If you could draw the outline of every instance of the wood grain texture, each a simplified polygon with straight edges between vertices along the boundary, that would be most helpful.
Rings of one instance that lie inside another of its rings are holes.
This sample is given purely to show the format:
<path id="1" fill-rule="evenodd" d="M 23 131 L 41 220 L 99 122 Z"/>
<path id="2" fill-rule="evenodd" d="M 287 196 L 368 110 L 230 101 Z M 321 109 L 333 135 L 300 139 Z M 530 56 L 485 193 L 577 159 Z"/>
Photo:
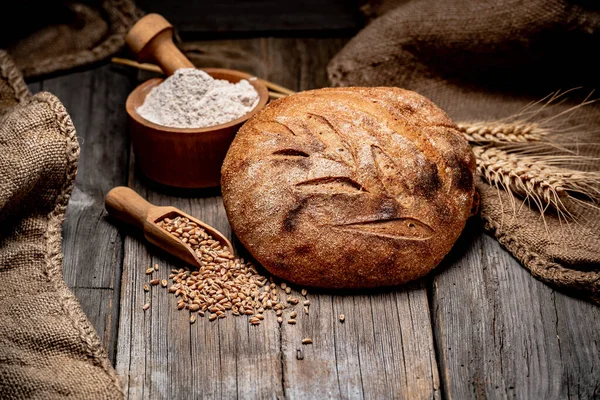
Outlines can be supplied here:
<path id="1" fill-rule="evenodd" d="M 331 398 L 394 398 L 417 399 L 440 398 L 439 381 L 432 336 L 425 285 L 421 282 L 390 291 L 348 295 L 314 294 L 307 295 L 311 302 L 309 315 L 300 314 L 298 326 L 283 325 L 282 333 L 284 364 L 284 378 L 287 398 L 296 399 Z M 314 344 L 302 346 L 301 341 L 306 337 L 311 338 Z M 342 323 L 338 318 L 343 313 L 346 320 Z"/>
<path id="2" fill-rule="evenodd" d="M 90 70 L 49 79 L 29 85 L 32 91 L 49 91 L 58 97 L 65 106 L 75 125 L 81 149 L 74 191 L 70 200 L 63 229 L 63 248 L 64 254 L 63 275 L 67 284 L 78 298 L 84 311 L 99 334 L 112 361 L 114 362 L 114 347 L 117 331 L 123 238 L 118 229 L 104 219 L 104 196 L 113 186 L 126 183 L 128 167 L 128 152 L 129 144 L 126 125 L 126 114 L 123 106 L 125 99 L 132 87 L 131 71 L 111 66 L 104 66 Z"/>
<path id="3" fill-rule="evenodd" d="M 460 399 L 479 398 L 597 398 L 600 394 L 600 330 L 600 308 L 589 303 L 558 293 L 535 279 L 491 237 L 483 233 L 479 225 L 472 222 L 447 263 L 434 278 L 433 296 L 435 331 L 443 385 L 448 398 Z"/>

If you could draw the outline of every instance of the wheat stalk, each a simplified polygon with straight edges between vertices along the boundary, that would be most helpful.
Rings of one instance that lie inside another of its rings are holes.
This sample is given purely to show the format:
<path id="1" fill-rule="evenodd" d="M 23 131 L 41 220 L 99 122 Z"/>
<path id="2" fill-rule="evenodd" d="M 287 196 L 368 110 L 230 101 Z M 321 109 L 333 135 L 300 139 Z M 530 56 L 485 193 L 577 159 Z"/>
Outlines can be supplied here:
<path id="1" fill-rule="evenodd" d="M 593 206 L 589 201 L 596 203 L 600 201 L 600 172 L 581 171 L 558 167 L 549 163 L 554 156 L 534 157 L 529 157 L 511 153 L 495 147 L 474 146 L 473 150 L 476 157 L 478 173 L 491 185 L 534 202 L 542 214 L 550 207 L 556 210 L 560 217 L 573 218 L 566 205 L 567 199 Z"/>

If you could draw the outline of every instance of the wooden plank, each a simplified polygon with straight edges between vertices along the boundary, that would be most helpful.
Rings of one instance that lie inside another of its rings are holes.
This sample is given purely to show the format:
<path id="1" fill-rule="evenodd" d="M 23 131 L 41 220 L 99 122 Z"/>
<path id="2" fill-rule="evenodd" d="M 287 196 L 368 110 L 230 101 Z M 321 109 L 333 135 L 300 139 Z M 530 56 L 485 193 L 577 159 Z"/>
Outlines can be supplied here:
<path id="1" fill-rule="evenodd" d="M 600 394 L 600 382 L 597 372 L 600 368 L 600 307 L 558 293 L 536 280 L 491 237 L 483 233 L 479 225 L 472 223 L 449 259 L 448 265 L 435 275 L 433 288 L 434 324 L 443 386 L 449 398 L 463 399 L 488 397 L 495 398 L 515 397 L 520 398 L 594 398 Z"/>
<path id="2" fill-rule="evenodd" d="M 440 398 L 439 381 L 426 290 L 423 282 L 382 293 L 378 292 L 348 296 L 324 294 L 310 294 L 309 298 L 311 302 L 309 316 L 301 313 L 298 326 L 283 325 L 282 331 L 285 394 L 289 399 L 335 398 Z M 280 67 L 269 69 L 268 79 L 295 90 L 303 90 L 328 86 L 325 67 L 327 62 L 344 44 L 345 40 L 329 40 L 325 42 L 315 39 L 268 39 L 266 47 L 267 65 Z M 302 345 L 301 340 L 309 336 L 313 341 L 313 345 Z M 343 312 L 347 320 L 343 323 L 339 323 L 339 316 Z"/>
<path id="3" fill-rule="evenodd" d="M 566 390 L 566 397 L 586 399 L 600 398 L 600 307 L 585 301 L 566 296 L 557 292 L 552 292 L 551 296 L 555 313 L 556 338 L 559 348 L 561 371 L 560 379 L 562 385 Z"/>
<path id="4" fill-rule="evenodd" d="M 115 318 L 118 317 L 118 308 L 115 307 L 114 290 L 106 288 L 93 288 L 71 287 L 72 291 L 82 306 L 87 317 L 92 323 L 99 336 L 103 341 L 105 347 L 109 352 L 110 358 L 114 363 L 114 352 L 116 340 L 116 323 Z"/>
<path id="5" fill-rule="evenodd" d="M 304 0 L 299 2 L 272 0 L 223 0 L 215 2 L 180 0 L 166 2 L 158 0 L 140 0 L 136 3 L 147 12 L 155 12 L 164 15 L 178 30 L 184 38 L 200 33 L 211 36 L 217 33 L 235 34 L 241 32 L 255 32 L 259 33 L 279 31 L 314 31 L 337 30 L 357 31 L 362 23 L 357 1 L 337 0 Z"/>
<path id="6" fill-rule="evenodd" d="M 348 295 L 308 294 L 311 302 L 309 316 L 302 314 L 299 319 L 299 328 L 283 325 L 282 336 L 285 366 L 284 373 L 286 397 L 303 399 L 320 398 L 440 398 L 439 385 L 425 286 L 422 282 L 388 292 Z M 301 340 L 306 337 L 312 338 L 313 345 L 302 345 Z M 345 322 L 339 322 L 339 314 L 344 314 Z"/>
<path id="7" fill-rule="evenodd" d="M 112 66 L 105 66 L 86 71 L 70 74 L 46 80 L 30 85 L 31 89 L 50 91 L 62 101 L 73 120 L 79 139 L 81 151 L 75 188 L 69 204 L 63 229 L 63 248 L 64 254 L 63 275 L 66 282 L 78 298 L 84 311 L 96 329 L 113 361 L 116 342 L 123 240 L 118 230 L 104 219 L 104 195 L 114 186 L 126 183 L 128 164 L 128 139 L 126 129 L 125 99 L 132 87 L 131 73 L 124 73 L 125 69 Z"/>

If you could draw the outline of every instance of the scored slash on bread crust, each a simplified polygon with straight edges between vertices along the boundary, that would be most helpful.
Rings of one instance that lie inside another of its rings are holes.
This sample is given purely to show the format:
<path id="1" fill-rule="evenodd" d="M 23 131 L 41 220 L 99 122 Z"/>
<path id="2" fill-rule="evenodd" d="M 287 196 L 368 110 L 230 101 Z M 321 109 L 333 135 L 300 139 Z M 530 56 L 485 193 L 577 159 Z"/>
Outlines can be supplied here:
<path id="1" fill-rule="evenodd" d="M 469 146 L 449 117 L 430 101 L 417 93 L 397 88 L 337 88 L 306 91 L 275 101 L 248 121 L 240 130 L 229 150 L 222 168 L 222 189 L 224 204 L 233 229 L 240 240 L 257 260 L 274 275 L 301 285 L 330 288 L 360 288 L 401 284 L 423 276 L 437 265 L 448 252 L 461 233 L 470 214 L 476 196 L 473 178 L 475 159 Z"/>

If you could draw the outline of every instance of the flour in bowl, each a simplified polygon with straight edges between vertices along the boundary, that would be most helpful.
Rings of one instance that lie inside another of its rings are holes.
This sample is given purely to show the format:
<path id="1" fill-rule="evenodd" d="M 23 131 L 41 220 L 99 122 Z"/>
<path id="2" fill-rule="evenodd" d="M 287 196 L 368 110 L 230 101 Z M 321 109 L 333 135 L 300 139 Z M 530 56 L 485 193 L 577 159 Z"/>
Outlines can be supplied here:
<path id="1" fill-rule="evenodd" d="M 150 91 L 143 104 L 136 110 L 142 117 L 154 123 L 164 126 L 178 128 L 203 128 L 223 124 L 239 118 L 251 111 L 259 103 L 259 95 L 252 85 L 246 80 L 242 80 L 234 84 L 228 81 L 215 79 L 203 71 L 191 68 L 184 68 L 178 70 L 171 76 Z"/>

